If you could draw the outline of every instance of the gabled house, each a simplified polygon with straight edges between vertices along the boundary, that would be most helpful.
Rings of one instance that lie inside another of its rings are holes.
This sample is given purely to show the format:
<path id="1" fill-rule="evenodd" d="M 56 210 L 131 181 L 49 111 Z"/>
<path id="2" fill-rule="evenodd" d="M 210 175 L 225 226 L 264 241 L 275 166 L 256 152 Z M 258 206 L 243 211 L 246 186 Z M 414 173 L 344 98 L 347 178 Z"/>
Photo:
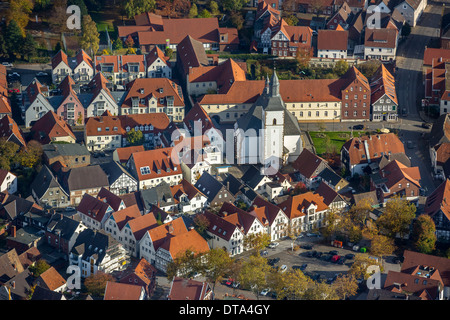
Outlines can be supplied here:
<path id="1" fill-rule="evenodd" d="M 448 137 L 448 132 L 450 132 L 450 118 L 448 114 L 442 114 L 435 122 L 432 127 L 429 137 L 429 142 L 431 165 L 435 174 L 442 176 L 444 175 L 444 171 L 445 165 L 450 157 L 449 151 L 450 147 L 450 140 Z"/>
<path id="2" fill-rule="evenodd" d="M 225 248 L 231 257 L 232 256 L 243 252 L 243 244 L 244 234 L 239 226 L 225 219 L 228 216 L 226 215 L 222 217 L 206 210 L 202 215 L 208 222 L 208 227 L 206 231 L 209 236 L 208 244 L 210 248 Z"/>
<path id="3" fill-rule="evenodd" d="M 382 63 L 379 68 L 375 73 L 370 80 L 371 94 L 371 117 L 372 121 L 397 121 L 398 115 L 398 103 L 395 85 L 395 79 L 391 73 L 386 68 Z"/>
<path id="4" fill-rule="evenodd" d="M 99 71 L 92 79 L 89 83 L 87 87 L 91 89 L 91 94 L 89 95 L 89 99 L 86 101 L 85 106 L 86 111 L 85 112 L 86 117 L 101 116 L 105 111 L 109 111 L 111 115 L 119 115 L 119 107 L 117 102 L 113 95 L 108 87 L 110 83 L 104 75 Z"/>
<path id="5" fill-rule="evenodd" d="M 314 193 L 323 197 L 323 201 L 325 205 L 327 205 L 330 210 L 341 210 L 346 209 L 349 205 L 343 196 L 342 196 L 336 191 L 332 188 L 326 183 L 322 181 L 317 188 Z"/>
<path id="6" fill-rule="evenodd" d="M 396 160 L 390 162 L 376 173 L 370 176 L 371 184 L 371 190 L 377 190 L 377 195 L 381 202 L 386 202 L 392 197 L 397 195 L 406 198 L 407 200 L 414 201 L 419 199 L 419 189 L 421 188 L 420 181 L 420 173 L 418 167 L 408 167 Z"/>
<path id="7" fill-rule="evenodd" d="M 72 168 L 67 172 L 61 173 L 62 186 L 70 197 L 70 201 L 71 205 L 78 205 L 85 194 L 95 197 L 100 192 L 101 188 L 109 188 L 109 184 L 107 176 L 99 165 L 94 165 L 90 166 Z"/>
<path id="8" fill-rule="evenodd" d="M 282 18 L 277 25 L 272 28 L 271 41 L 271 53 L 276 56 L 283 57 L 295 57 L 299 48 L 307 50 L 312 52 L 312 29 L 306 26 L 291 26 L 286 23 Z"/>
<path id="9" fill-rule="evenodd" d="M 100 164 L 101 167 L 106 174 L 108 178 L 109 186 L 109 191 L 117 195 L 126 194 L 134 192 L 138 190 L 138 185 L 136 179 L 119 163 L 115 161 L 111 161 L 109 162 Z"/>
<path id="10" fill-rule="evenodd" d="M 207 172 L 204 172 L 201 176 L 196 182 L 194 186 L 207 197 L 207 201 L 205 205 L 214 206 L 221 206 L 225 202 L 232 202 L 236 200 L 233 196 L 223 183 L 217 180 L 217 179 Z"/>
<path id="11" fill-rule="evenodd" d="M 54 164 L 59 163 L 61 167 L 72 168 L 88 166 L 90 163 L 90 154 L 87 148 L 83 145 L 77 143 L 63 144 L 48 144 L 42 146 L 43 152 L 43 159 L 46 164 L 50 167 L 54 167 Z"/>
<path id="12" fill-rule="evenodd" d="M 395 60 L 396 52 L 397 48 L 399 31 L 395 28 L 384 28 L 380 29 L 372 28 L 366 28 L 365 32 L 364 51 L 364 59 L 378 59 L 384 61 L 391 61 Z"/>
<path id="13" fill-rule="evenodd" d="M 185 113 L 185 104 L 181 87 L 174 82 L 166 78 L 146 78 L 134 80 L 127 85 L 127 94 L 120 108 L 120 114 L 165 113 L 166 113 L 171 121 L 180 122 L 183 120 Z"/>
<path id="14" fill-rule="evenodd" d="M 207 154 L 202 150 L 204 149 L 198 150 L 192 149 L 184 153 L 185 154 L 180 158 L 181 164 L 181 169 L 183 173 L 183 177 L 188 180 L 191 184 L 195 184 L 195 183 L 200 177 L 204 172 L 211 173 L 211 165 L 208 158 Z"/>
<path id="15" fill-rule="evenodd" d="M 405 0 L 401 2 L 396 6 L 395 5 L 394 11 L 399 11 L 401 15 L 405 17 L 406 22 L 412 27 L 415 27 L 417 23 L 425 9 L 428 3 L 428 0 Z"/>
<path id="16" fill-rule="evenodd" d="M 113 153 L 113 160 L 120 163 L 122 165 L 126 165 L 127 162 L 133 152 L 136 152 L 145 151 L 145 149 L 143 145 L 139 145 L 137 146 L 133 146 L 116 148 Z"/>
<path id="17" fill-rule="evenodd" d="M 31 193 L 36 202 L 43 207 L 62 208 L 66 207 L 70 205 L 70 199 L 69 195 L 62 186 L 59 181 L 58 176 L 54 175 L 47 165 L 44 164 L 39 172 L 31 184 Z"/>
<path id="18" fill-rule="evenodd" d="M 120 275 L 119 283 L 130 284 L 141 286 L 144 288 L 147 297 L 151 297 L 154 291 L 157 284 L 156 276 L 157 270 L 149 262 L 142 258 L 137 264 L 130 265 L 127 269 L 123 271 Z"/>
<path id="19" fill-rule="evenodd" d="M 147 297 L 144 286 L 139 285 L 124 283 L 119 282 L 107 281 L 103 298 L 103 300 L 107 301 L 124 300 L 147 300 Z"/>
<path id="20" fill-rule="evenodd" d="M 338 27 L 338 30 L 319 30 L 317 38 L 317 57 L 322 58 L 332 58 L 345 59 L 347 58 L 348 40 L 348 31 Z"/>
<path id="21" fill-rule="evenodd" d="M 169 59 L 159 47 L 155 46 L 145 57 L 146 61 L 146 78 L 165 78 L 172 79 L 172 66 Z"/>
<path id="22" fill-rule="evenodd" d="M 258 196 L 253 202 L 251 207 L 248 212 L 258 218 L 265 228 L 267 233 L 272 241 L 278 240 L 288 235 L 289 223 L 289 217 L 276 205 Z"/>
<path id="23" fill-rule="evenodd" d="M 69 62 L 72 66 L 72 76 L 75 82 L 83 84 L 89 83 L 92 79 L 95 73 L 94 66 L 92 59 L 82 48 L 77 53 L 74 58 L 69 58 Z"/>
<path id="24" fill-rule="evenodd" d="M 85 278 L 95 274 L 99 271 L 106 273 L 110 273 L 114 271 L 119 271 L 126 268 L 126 263 L 129 259 L 124 249 L 121 244 L 101 230 L 95 231 L 88 228 L 80 233 L 72 249 L 69 254 L 69 263 L 79 267 L 81 271 L 81 277 Z"/>
<path id="25" fill-rule="evenodd" d="M 88 228 L 96 230 L 101 230 L 105 228 L 106 222 L 114 211 L 114 209 L 107 202 L 102 200 L 87 193 L 85 193 L 77 207 L 77 211 L 81 218 L 81 220 Z"/>
<path id="26" fill-rule="evenodd" d="M 67 122 L 70 126 L 83 126 L 85 119 L 85 105 L 81 102 L 79 97 L 81 96 L 79 88 L 79 85 L 77 85 L 71 76 L 66 76 L 57 87 L 58 95 L 50 96 L 48 99 L 50 103 L 54 107 L 55 113 Z"/>
<path id="27" fill-rule="evenodd" d="M 18 191 L 17 190 L 17 185 L 18 179 L 17 181 L 17 176 L 11 173 L 10 171 L 6 170 L 0 168 L 0 192 L 4 193 L 13 194 Z"/>
<path id="28" fill-rule="evenodd" d="M 34 78 L 24 91 L 22 99 L 23 109 L 25 112 L 25 127 L 31 127 L 35 121 L 41 118 L 49 111 L 53 111 L 53 108 L 47 99 L 48 95 L 48 87 L 43 86 L 38 80 L 39 79 Z"/>
<path id="29" fill-rule="evenodd" d="M 427 198 L 424 209 L 424 213 L 430 216 L 433 220 L 435 224 L 437 241 L 441 242 L 446 243 L 450 242 L 450 207 L 446 200 L 448 194 L 450 196 L 450 181 L 447 179 L 439 185 Z"/>
<path id="30" fill-rule="evenodd" d="M 76 138 L 70 126 L 63 118 L 52 111 L 49 111 L 41 118 L 35 122 L 31 128 L 31 137 L 35 140 L 42 144 L 48 144 L 54 142 L 61 142 L 74 143 L 76 142 Z"/>
<path id="31" fill-rule="evenodd" d="M 348 4 L 347 1 L 344 1 L 337 12 L 328 20 L 326 27 L 331 30 L 337 30 L 340 25 L 344 30 L 348 30 L 349 26 L 349 21 L 351 17 L 352 13 L 352 10 Z"/>
<path id="32" fill-rule="evenodd" d="M 46 243 L 50 246 L 58 250 L 67 254 L 71 251 L 79 234 L 87 228 L 81 221 L 78 221 L 60 214 L 55 214 L 47 225 L 45 231 Z"/>
<path id="33" fill-rule="evenodd" d="M 66 281 L 61 275 L 53 266 L 48 269 L 39 275 L 35 282 L 36 285 L 52 291 L 59 292 L 61 293 L 65 291 L 67 286 L 67 282 Z"/>
<path id="34" fill-rule="evenodd" d="M 187 279 L 178 277 L 174 277 L 172 281 L 170 286 L 170 290 L 167 299 L 170 300 L 192 300 L 196 301 L 209 300 L 214 300 L 214 293 L 212 289 L 208 283 L 204 281 L 203 282 L 191 279 Z"/>
<path id="35" fill-rule="evenodd" d="M 26 144 L 22 131 L 12 117 L 8 115 L 6 115 L 0 119 L 0 138 L 9 141 L 16 143 L 19 147 L 23 147 L 26 148 Z"/>
<path id="36" fill-rule="evenodd" d="M 183 213 L 190 212 L 198 212 L 204 208 L 207 201 L 207 197 L 201 192 L 195 186 L 185 179 L 184 179 L 178 184 L 170 187 L 174 199 L 177 203 L 178 211 Z"/>
<path id="37" fill-rule="evenodd" d="M 51 60 L 52 68 L 52 82 L 55 84 L 59 83 L 67 76 L 72 75 L 73 71 L 69 65 L 68 57 L 66 53 L 62 50 L 61 50 L 55 54 L 52 58 Z"/>
<path id="38" fill-rule="evenodd" d="M 6 95 L 3 95 L 0 91 L 0 119 L 7 115 L 12 116 L 11 102 L 10 101 Z"/>
<path id="39" fill-rule="evenodd" d="M 173 148 L 169 147 L 170 148 L 164 148 L 144 151 L 142 152 L 134 152 L 130 157 L 127 163 L 127 166 L 131 174 L 138 180 L 139 190 L 141 190 L 155 186 L 164 181 L 171 185 L 178 184 L 182 178 L 182 174 L 180 166 L 180 162 L 177 153 L 173 152 Z"/>
<path id="40" fill-rule="evenodd" d="M 44 213 L 44 209 L 33 201 L 33 199 L 28 198 L 26 199 L 12 194 L 6 193 L 0 193 L 0 218 L 7 221 L 4 222 L 11 222 L 15 220 L 19 223 L 17 220 L 23 215 L 30 213 L 39 215 Z"/>
<path id="41" fill-rule="evenodd" d="M 320 174 L 325 169 L 329 168 L 327 161 L 311 152 L 311 151 L 305 148 L 298 157 L 292 164 L 293 167 L 298 175 L 299 181 L 303 182 L 307 188 L 311 188 L 316 186 L 320 183 L 321 179 Z"/>
<path id="42" fill-rule="evenodd" d="M 324 226 L 324 222 L 329 209 L 329 208 L 324 202 L 324 198 L 318 194 L 310 192 L 289 197 L 288 199 L 277 205 L 285 214 L 289 219 L 290 230 L 296 234 L 298 234 L 302 232 L 314 230 Z"/>
<path id="43" fill-rule="evenodd" d="M 388 133 L 386 134 L 381 134 L 365 136 L 358 138 L 352 138 L 345 143 L 341 149 L 341 162 L 351 174 L 352 176 L 356 173 L 362 175 L 365 167 L 366 167 L 371 163 L 380 161 L 384 155 L 393 155 L 403 153 L 405 153 L 404 145 L 396 135 L 392 133 Z"/>
<path id="44" fill-rule="evenodd" d="M 243 183 L 250 187 L 255 191 L 260 194 L 263 194 L 266 190 L 266 186 L 267 184 L 272 182 L 272 180 L 269 176 L 262 173 L 261 169 L 253 165 L 251 165 L 244 173 L 240 179 L 241 179 Z"/>
<path id="45" fill-rule="evenodd" d="M 95 69 L 96 73 L 102 73 L 106 79 L 108 79 L 113 85 L 124 85 L 136 79 L 146 77 L 147 73 L 145 55 L 103 55 L 95 57 Z"/>
<path id="46" fill-rule="evenodd" d="M 163 181 L 159 184 L 150 188 L 140 191 L 140 195 L 143 206 L 146 211 L 151 211 L 153 207 L 157 207 L 164 211 L 171 213 L 176 213 L 178 208 L 178 204 L 175 200 L 172 193 L 171 186 L 167 183 Z"/>

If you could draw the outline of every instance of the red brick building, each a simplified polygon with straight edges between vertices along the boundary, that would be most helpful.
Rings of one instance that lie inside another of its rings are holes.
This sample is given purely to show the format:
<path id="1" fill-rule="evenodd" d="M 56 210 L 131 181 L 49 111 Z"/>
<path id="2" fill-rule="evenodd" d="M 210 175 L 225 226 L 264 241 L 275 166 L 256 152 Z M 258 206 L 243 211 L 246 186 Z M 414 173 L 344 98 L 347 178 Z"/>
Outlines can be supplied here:
<path id="1" fill-rule="evenodd" d="M 346 73 L 339 81 L 341 81 L 341 96 L 342 104 L 341 117 L 342 121 L 370 121 L 370 114 L 371 92 L 369 81 L 357 68 L 353 66 Z"/>

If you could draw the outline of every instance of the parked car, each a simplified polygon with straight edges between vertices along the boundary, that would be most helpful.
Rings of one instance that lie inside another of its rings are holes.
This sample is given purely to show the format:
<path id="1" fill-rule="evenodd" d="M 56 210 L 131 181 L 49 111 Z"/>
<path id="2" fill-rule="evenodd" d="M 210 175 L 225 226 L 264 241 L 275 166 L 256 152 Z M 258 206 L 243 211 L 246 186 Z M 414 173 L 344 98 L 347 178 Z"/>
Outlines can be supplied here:
<path id="1" fill-rule="evenodd" d="M 268 260 L 268 264 L 272 266 L 279 262 L 280 258 L 273 258 Z"/>
<path id="2" fill-rule="evenodd" d="M 343 265 L 345 263 L 346 259 L 344 256 L 340 256 L 337 262 L 337 264 Z"/>
<path id="3" fill-rule="evenodd" d="M 338 255 L 339 254 L 337 250 L 333 250 L 329 251 L 329 254 L 335 256 L 333 255 Z"/>
<path id="4" fill-rule="evenodd" d="M 13 67 L 13 64 L 8 62 L 2 62 L 2 65 L 6 67 Z"/>
<path id="5" fill-rule="evenodd" d="M 320 234 L 316 233 L 307 233 L 306 236 L 309 237 L 320 237 Z"/>
<path id="6" fill-rule="evenodd" d="M 345 258 L 349 260 L 354 258 L 355 255 L 350 253 L 346 255 L 345 254 Z"/>
<path id="7" fill-rule="evenodd" d="M 287 265 L 282 265 L 279 270 L 280 272 L 284 272 L 287 271 L 287 267 L 288 269 Z"/>
<path id="8" fill-rule="evenodd" d="M 353 128 L 355 130 L 363 130 L 364 129 L 364 125 L 360 124 L 361 125 L 354 125 Z"/>
<path id="9" fill-rule="evenodd" d="M 308 265 L 307 264 L 303 264 L 300 266 L 300 270 L 303 271 L 307 268 Z"/>
<path id="10" fill-rule="evenodd" d="M 320 259 L 323 254 L 322 252 L 318 251 L 315 256 L 316 258 Z"/>
<path id="11" fill-rule="evenodd" d="M 309 244 L 305 244 L 300 247 L 303 249 L 308 250 L 312 250 L 313 246 Z"/>
<path id="12" fill-rule="evenodd" d="M 331 259 L 331 262 L 336 263 L 337 263 L 340 257 L 339 255 L 333 255 Z"/>
<path id="13" fill-rule="evenodd" d="M 239 288 L 240 286 L 240 282 L 233 282 L 232 287 L 235 288 Z"/>
<path id="14" fill-rule="evenodd" d="M 431 124 L 424 122 L 422 124 L 423 129 L 424 128 L 429 129 L 431 126 Z"/>
<path id="15" fill-rule="evenodd" d="M 266 288 L 267 289 L 263 289 L 260 293 L 261 296 L 265 296 L 269 293 L 270 289 Z"/>
<path id="16" fill-rule="evenodd" d="M 48 76 L 48 73 L 44 72 L 39 72 L 35 75 L 38 76 Z"/>
<path id="17" fill-rule="evenodd" d="M 269 244 L 268 247 L 272 249 L 277 248 L 275 247 L 279 246 L 279 243 L 273 242 Z"/>
<path id="18" fill-rule="evenodd" d="M 76 211 L 77 210 L 73 207 L 72 207 L 69 206 L 65 208 L 65 211 L 68 212 Z"/>
<path id="19" fill-rule="evenodd" d="M 268 255 L 268 251 L 266 250 L 261 250 L 260 255 L 263 256 L 267 256 Z"/>
<path id="20" fill-rule="evenodd" d="M 333 256 L 329 254 L 325 254 L 321 256 L 320 260 L 326 261 L 330 261 L 332 257 Z"/>

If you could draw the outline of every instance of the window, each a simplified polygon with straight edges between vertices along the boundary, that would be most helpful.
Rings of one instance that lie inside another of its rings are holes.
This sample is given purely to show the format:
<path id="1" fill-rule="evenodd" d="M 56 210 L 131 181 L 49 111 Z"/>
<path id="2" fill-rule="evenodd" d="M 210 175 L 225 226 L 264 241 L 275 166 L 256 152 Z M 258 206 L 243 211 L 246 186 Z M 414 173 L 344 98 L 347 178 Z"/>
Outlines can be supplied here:
<path id="1" fill-rule="evenodd" d="M 150 174 L 150 168 L 147 166 L 143 167 L 142 168 L 141 166 L 140 171 L 142 175 Z"/>

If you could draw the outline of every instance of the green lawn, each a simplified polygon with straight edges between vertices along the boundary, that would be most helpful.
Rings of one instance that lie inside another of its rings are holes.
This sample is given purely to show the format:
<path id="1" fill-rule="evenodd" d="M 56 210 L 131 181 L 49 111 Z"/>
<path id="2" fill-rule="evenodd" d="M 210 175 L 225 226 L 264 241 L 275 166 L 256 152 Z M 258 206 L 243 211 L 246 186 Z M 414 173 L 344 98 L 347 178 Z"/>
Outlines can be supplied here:
<path id="1" fill-rule="evenodd" d="M 339 153 L 342 146 L 350 137 L 351 132 L 309 132 L 312 139 L 316 152 L 320 156 L 327 152 L 333 151 L 333 149 Z M 365 135 L 365 132 L 361 131 L 354 131 L 353 134 L 354 137 L 357 137 L 361 135 Z M 321 133 L 330 138 L 331 147 L 327 145 L 327 139 L 321 136 Z"/>

